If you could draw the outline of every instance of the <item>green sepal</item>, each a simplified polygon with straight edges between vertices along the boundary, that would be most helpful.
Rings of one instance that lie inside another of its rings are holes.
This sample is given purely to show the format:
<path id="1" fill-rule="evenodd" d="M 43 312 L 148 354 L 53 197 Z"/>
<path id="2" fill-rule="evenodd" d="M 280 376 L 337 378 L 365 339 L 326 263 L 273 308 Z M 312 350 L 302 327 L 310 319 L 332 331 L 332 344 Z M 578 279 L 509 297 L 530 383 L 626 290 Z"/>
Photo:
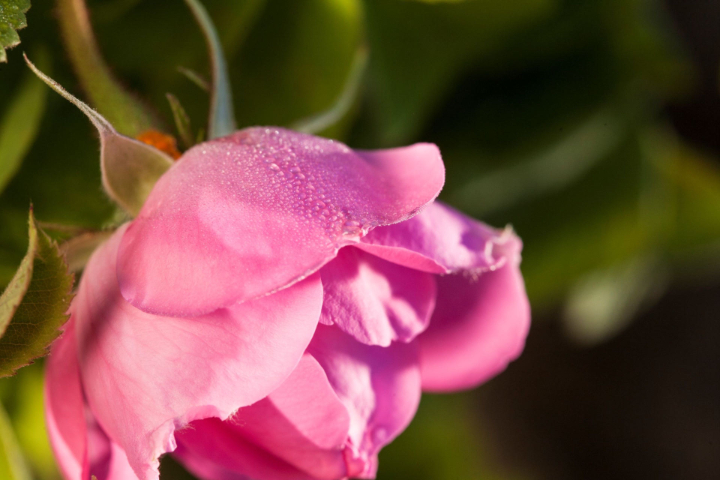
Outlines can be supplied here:
<path id="1" fill-rule="evenodd" d="M 166 93 L 166 97 L 170 105 L 176 126 L 179 136 L 184 148 L 187 149 L 191 147 L 196 143 L 191 130 L 190 119 L 188 115 L 179 100 L 172 93 Z"/>
<path id="2" fill-rule="evenodd" d="M 35 67 L 26 57 L 26 62 L 36 75 L 55 91 L 79 108 L 84 113 L 97 129 L 101 140 L 101 164 L 102 182 L 107 194 L 131 216 L 136 216 L 157 180 L 173 165 L 173 158 L 155 148 L 120 134 L 114 128 L 103 116 L 69 93 L 62 87 Z"/>
<path id="3" fill-rule="evenodd" d="M 27 252 L 14 276 L 0 298 L 0 377 L 11 376 L 20 368 L 29 364 L 34 360 L 46 354 L 52 341 L 60 335 L 60 328 L 68 319 L 68 311 L 72 297 L 73 275 L 68 272 L 67 266 L 57 246 L 37 225 L 31 209 L 29 220 L 29 243 Z"/>

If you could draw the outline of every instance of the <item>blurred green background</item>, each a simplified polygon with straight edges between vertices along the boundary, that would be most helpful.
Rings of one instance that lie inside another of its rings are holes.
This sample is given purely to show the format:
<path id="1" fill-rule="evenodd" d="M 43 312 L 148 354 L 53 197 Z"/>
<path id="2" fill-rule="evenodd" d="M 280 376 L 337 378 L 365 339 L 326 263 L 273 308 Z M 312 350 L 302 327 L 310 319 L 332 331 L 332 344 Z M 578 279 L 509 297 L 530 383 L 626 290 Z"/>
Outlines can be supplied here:
<path id="1" fill-rule="evenodd" d="M 358 47 L 367 45 L 370 60 L 352 107 L 339 123 L 324 132 L 355 147 L 376 148 L 429 140 L 440 145 L 448 172 L 441 199 L 497 227 L 511 224 L 525 242 L 523 270 L 535 318 L 525 354 L 503 374 L 475 391 L 449 396 L 425 396 L 413 425 L 381 454 L 380 479 L 720 479 L 720 139 L 720 1 L 673 0 L 205 0 L 229 59 L 238 125 L 286 125 L 329 108 L 342 92 Z M 112 221 L 115 211 L 100 189 L 97 136 L 81 112 L 34 79 L 22 60 L 22 52 L 73 93 L 84 96 L 61 42 L 54 2 L 35 0 L 20 35 L 23 44 L 8 51 L 8 64 L 0 64 L 0 289 L 9 281 L 26 249 L 27 208 L 32 201 L 38 220 L 95 229 Z M 208 95 L 177 71 L 179 66 L 207 74 L 206 45 L 182 1 L 88 0 L 101 51 L 115 74 L 152 112 L 167 132 L 175 132 L 166 92 L 176 95 L 188 112 L 194 130 L 204 127 Z M 58 479 L 44 432 L 42 413 L 42 364 L 36 364 L 0 382 L 0 395 L 19 443 L 37 480 Z M 171 460 L 164 460 L 163 473 L 169 479 L 189 478 Z"/>

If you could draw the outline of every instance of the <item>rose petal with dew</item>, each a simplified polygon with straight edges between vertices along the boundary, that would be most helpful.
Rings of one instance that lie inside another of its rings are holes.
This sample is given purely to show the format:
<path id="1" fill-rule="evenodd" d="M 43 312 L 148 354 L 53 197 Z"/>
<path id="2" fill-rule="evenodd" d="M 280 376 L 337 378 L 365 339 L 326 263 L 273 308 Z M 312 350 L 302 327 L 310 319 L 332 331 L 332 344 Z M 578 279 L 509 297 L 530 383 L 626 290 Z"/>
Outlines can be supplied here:
<path id="1" fill-rule="evenodd" d="M 288 286 L 314 272 L 335 256 L 340 247 L 354 243 L 372 228 L 407 220 L 436 197 L 444 182 L 444 167 L 437 147 L 431 143 L 380 151 L 355 151 L 338 142 L 278 128 L 250 128 L 191 148 L 158 182 L 139 215 L 125 233 L 119 252 L 118 277 L 122 294 L 130 303 L 146 312 L 174 316 L 195 316 L 269 293 Z"/>

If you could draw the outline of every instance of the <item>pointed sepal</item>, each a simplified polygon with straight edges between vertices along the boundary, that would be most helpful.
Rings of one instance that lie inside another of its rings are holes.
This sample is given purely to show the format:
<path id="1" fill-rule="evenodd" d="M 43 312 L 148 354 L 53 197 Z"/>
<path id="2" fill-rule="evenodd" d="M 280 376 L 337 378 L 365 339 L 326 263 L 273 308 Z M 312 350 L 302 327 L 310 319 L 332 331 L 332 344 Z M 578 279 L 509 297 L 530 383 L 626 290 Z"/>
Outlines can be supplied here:
<path id="1" fill-rule="evenodd" d="M 156 182 L 173 165 L 173 159 L 168 155 L 153 147 L 120 134 L 115 129 L 102 115 L 72 95 L 52 79 L 44 74 L 25 57 L 26 62 L 36 75 L 55 91 L 79 108 L 84 113 L 97 129 L 101 140 L 101 169 L 103 185 L 107 194 L 131 216 L 136 216 Z"/>

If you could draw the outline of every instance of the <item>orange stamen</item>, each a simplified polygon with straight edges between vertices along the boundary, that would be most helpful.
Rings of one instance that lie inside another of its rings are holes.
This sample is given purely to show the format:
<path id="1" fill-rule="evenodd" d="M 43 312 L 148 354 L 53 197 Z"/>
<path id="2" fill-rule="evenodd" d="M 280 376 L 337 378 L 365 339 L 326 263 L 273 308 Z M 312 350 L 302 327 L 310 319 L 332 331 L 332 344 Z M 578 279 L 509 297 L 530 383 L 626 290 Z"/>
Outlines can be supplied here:
<path id="1" fill-rule="evenodd" d="M 136 139 L 141 142 L 154 147 L 169 155 L 176 160 L 181 157 L 181 153 L 177 148 L 177 142 L 173 136 L 154 130 L 148 130 L 137 136 Z"/>

